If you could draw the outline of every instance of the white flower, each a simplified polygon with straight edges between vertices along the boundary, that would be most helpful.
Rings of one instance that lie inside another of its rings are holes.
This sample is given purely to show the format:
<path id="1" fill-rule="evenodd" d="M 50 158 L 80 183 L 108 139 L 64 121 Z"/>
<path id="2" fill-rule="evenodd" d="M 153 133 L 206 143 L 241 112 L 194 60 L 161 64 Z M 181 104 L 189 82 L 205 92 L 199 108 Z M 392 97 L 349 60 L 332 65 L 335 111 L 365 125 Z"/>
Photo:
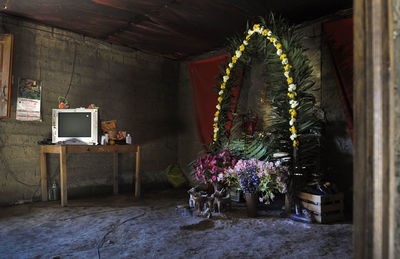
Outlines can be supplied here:
<path id="1" fill-rule="evenodd" d="M 289 71 L 285 71 L 287 72 L 284 72 L 285 77 L 287 78 L 291 77 L 289 75 Z"/>
<path id="2" fill-rule="evenodd" d="M 293 118 L 289 121 L 289 125 L 292 126 L 293 126 L 296 120 L 297 119 Z"/>
<path id="3" fill-rule="evenodd" d="M 220 181 L 222 181 L 224 179 L 224 175 L 225 174 L 222 173 L 218 174 L 217 180 Z"/>
<path id="4" fill-rule="evenodd" d="M 243 45 L 247 46 L 248 45 L 248 41 L 246 40 L 244 40 L 243 43 Z"/>
<path id="5" fill-rule="evenodd" d="M 214 128 L 214 133 L 217 133 L 219 129 L 218 127 L 216 128 Z"/>
<path id="6" fill-rule="evenodd" d="M 267 36 L 271 36 L 272 34 L 272 32 L 270 30 L 267 34 Z"/>
<path id="7" fill-rule="evenodd" d="M 226 75 L 224 76 L 223 77 L 223 82 L 227 82 L 229 78 L 229 77 L 230 76 Z"/>
<path id="8" fill-rule="evenodd" d="M 251 35 L 255 32 L 250 29 L 248 31 L 249 36 L 250 35 Z"/>
<path id="9" fill-rule="evenodd" d="M 292 141 L 296 139 L 297 138 L 297 134 L 295 133 L 293 133 L 290 137 L 290 138 Z"/>
<path id="10" fill-rule="evenodd" d="M 286 58 L 282 60 L 282 64 L 285 65 L 289 64 L 288 63 L 288 59 Z"/>
<path id="11" fill-rule="evenodd" d="M 243 54 L 242 53 L 240 50 L 236 50 L 235 54 L 237 58 L 241 58 L 239 57 Z"/>
<path id="12" fill-rule="evenodd" d="M 218 96 L 222 96 L 223 92 L 223 90 L 220 90 L 218 94 L 220 95 Z"/>
<path id="13" fill-rule="evenodd" d="M 228 65 L 230 69 L 231 68 L 233 67 L 233 63 L 229 63 Z"/>
<path id="14" fill-rule="evenodd" d="M 298 102 L 294 100 L 290 100 L 289 103 L 290 104 L 292 109 L 296 108 L 298 106 Z"/>
<path id="15" fill-rule="evenodd" d="M 290 84 L 289 87 L 289 91 L 291 92 L 296 90 L 296 85 L 294 84 Z"/>
<path id="16" fill-rule="evenodd" d="M 221 109 L 220 104 L 217 104 L 216 106 L 217 110 L 220 110 Z"/>
<path id="17" fill-rule="evenodd" d="M 278 49 L 280 50 L 277 50 L 277 55 L 280 56 L 281 56 L 283 52 L 282 49 Z"/>
<path id="18" fill-rule="evenodd" d="M 215 117 L 214 118 L 214 122 L 218 122 L 218 116 L 217 116 Z"/>
<path id="19" fill-rule="evenodd" d="M 274 40 L 273 43 L 274 46 L 277 47 L 275 46 L 279 43 L 278 40 Z"/>

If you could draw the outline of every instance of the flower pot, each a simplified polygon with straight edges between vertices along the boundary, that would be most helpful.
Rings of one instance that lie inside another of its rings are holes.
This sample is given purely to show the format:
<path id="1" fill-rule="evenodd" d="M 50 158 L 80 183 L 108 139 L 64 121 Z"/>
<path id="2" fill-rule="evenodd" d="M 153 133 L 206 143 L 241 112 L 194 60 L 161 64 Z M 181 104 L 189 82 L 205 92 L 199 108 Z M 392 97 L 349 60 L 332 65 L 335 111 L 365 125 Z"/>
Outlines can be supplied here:
<path id="1" fill-rule="evenodd" d="M 245 201 L 246 199 L 247 211 L 247 215 L 250 217 L 256 217 L 257 215 L 257 209 L 258 205 L 257 194 L 255 193 L 244 193 Z"/>

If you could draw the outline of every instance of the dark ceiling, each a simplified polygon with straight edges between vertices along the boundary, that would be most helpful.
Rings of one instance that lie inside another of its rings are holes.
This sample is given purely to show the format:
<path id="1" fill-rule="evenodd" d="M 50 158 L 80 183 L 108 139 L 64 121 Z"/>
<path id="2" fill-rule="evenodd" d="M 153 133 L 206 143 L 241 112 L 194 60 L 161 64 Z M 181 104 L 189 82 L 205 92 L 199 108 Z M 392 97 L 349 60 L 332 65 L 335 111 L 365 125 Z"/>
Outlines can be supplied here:
<path id="1" fill-rule="evenodd" d="M 128 47 L 152 54 L 174 59 L 180 59 L 199 54 L 222 47 L 226 43 L 226 39 L 235 34 L 242 33 L 248 20 L 256 21 L 258 16 L 265 16 L 270 10 L 281 14 L 294 23 L 298 23 L 334 13 L 339 10 L 352 7 L 352 0 L 211 0 L 0 0 L 3 4 L 2 12 L 12 15 L 27 18 L 45 24 L 65 29 L 116 44 Z"/>

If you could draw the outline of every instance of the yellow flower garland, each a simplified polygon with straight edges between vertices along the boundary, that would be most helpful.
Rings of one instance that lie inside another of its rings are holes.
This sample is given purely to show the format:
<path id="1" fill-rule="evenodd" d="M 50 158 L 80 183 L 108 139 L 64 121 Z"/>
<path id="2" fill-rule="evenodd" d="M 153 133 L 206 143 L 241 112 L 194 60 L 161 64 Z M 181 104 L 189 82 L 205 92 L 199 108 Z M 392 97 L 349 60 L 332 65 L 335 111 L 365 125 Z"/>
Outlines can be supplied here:
<path id="1" fill-rule="evenodd" d="M 257 33 L 267 38 L 267 40 L 275 46 L 278 55 L 282 63 L 285 77 L 287 78 L 288 90 L 288 97 L 291 99 L 289 103 L 291 107 L 289 111 L 291 116 L 290 125 L 289 131 L 292 133 L 290 137 L 292 141 L 293 146 L 296 147 L 299 145 L 299 141 L 297 139 L 297 130 L 293 124 L 296 120 L 297 113 L 295 109 L 298 105 L 298 101 L 294 100 L 297 95 L 296 91 L 296 85 L 292 83 L 294 82 L 293 76 L 290 76 L 292 65 L 290 65 L 286 55 L 282 49 L 282 45 L 276 37 L 271 37 L 272 33 L 269 29 L 265 29 L 259 24 L 254 24 L 252 30 L 249 30 L 243 42 L 235 52 L 235 55 L 232 56 L 231 61 L 225 71 L 226 73 L 223 77 L 224 81 L 221 85 L 218 99 L 217 110 L 214 117 L 214 122 L 213 127 L 214 129 L 213 142 L 217 140 L 219 128 L 218 117 L 220 113 L 221 105 L 223 98 L 222 96 L 226 87 L 226 83 L 229 79 L 230 74 L 232 69 L 234 65 L 241 56 L 243 51 L 245 50 L 245 45 L 249 44 L 247 41 L 251 39 L 253 33 Z"/>

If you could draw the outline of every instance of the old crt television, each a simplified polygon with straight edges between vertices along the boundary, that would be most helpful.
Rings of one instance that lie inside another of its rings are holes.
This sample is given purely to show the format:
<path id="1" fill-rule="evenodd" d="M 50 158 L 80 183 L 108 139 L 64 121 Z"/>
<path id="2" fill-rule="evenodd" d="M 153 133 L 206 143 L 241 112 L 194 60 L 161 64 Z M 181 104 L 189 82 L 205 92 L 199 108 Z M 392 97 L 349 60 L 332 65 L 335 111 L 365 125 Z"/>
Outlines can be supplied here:
<path id="1" fill-rule="evenodd" d="M 93 109 L 77 108 L 75 109 L 53 109 L 52 114 L 52 143 L 79 144 L 98 145 L 98 109 Z"/>

